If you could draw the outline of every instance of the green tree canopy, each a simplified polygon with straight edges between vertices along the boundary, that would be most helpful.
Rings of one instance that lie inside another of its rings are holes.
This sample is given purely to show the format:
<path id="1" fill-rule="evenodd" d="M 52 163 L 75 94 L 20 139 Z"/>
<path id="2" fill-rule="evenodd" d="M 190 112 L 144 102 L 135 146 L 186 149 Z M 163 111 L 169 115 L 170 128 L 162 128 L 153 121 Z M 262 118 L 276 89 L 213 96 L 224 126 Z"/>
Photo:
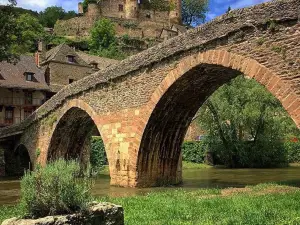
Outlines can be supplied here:
<path id="1" fill-rule="evenodd" d="M 222 163 L 230 167 L 265 167 L 276 166 L 287 161 L 283 146 L 283 141 L 287 136 L 292 135 L 299 134 L 299 131 L 287 113 L 283 108 L 278 100 L 261 85 L 251 79 L 246 79 L 242 76 L 239 76 L 217 90 L 206 102 L 200 110 L 198 116 L 198 121 L 201 126 L 208 134 L 207 141 L 210 150 L 214 151 L 222 161 Z"/>
<path id="2" fill-rule="evenodd" d="M 57 20 L 62 19 L 64 18 L 65 14 L 64 8 L 56 6 L 50 6 L 52 7 L 48 7 L 42 12 L 40 12 L 40 20 L 43 26 L 53 28 Z"/>
<path id="3" fill-rule="evenodd" d="M 90 39 L 89 43 L 91 51 L 96 51 L 109 48 L 111 45 L 115 44 L 116 40 L 116 36 L 115 38 L 116 33 L 114 24 L 108 19 L 101 19 L 96 22 L 91 30 Z"/>
<path id="4" fill-rule="evenodd" d="M 29 14 L 21 14 L 16 20 L 16 27 L 19 32 L 17 38 L 17 42 L 18 42 L 14 47 L 15 51 L 21 53 L 34 52 L 36 49 L 36 44 L 38 40 L 38 39 L 42 38 L 45 34 L 43 26 L 39 23 L 38 19 L 34 17 Z"/>
<path id="5" fill-rule="evenodd" d="M 16 4 L 16 0 L 9 0 L 10 5 L 9 3 L 8 7 L 0 7 L 0 57 L 0 61 L 6 60 L 7 61 L 12 61 L 17 58 L 18 54 L 17 52 L 14 52 L 13 47 L 16 43 L 16 39 L 15 37 L 17 32 L 16 25 L 16 17 L 14 13 L 13 8 Z"/>
<path id="6" fill-rule="evenodd" d="M 208 11 L 208 0 L 182 0 L 182 19 L 184 24 L 189 25 L 197 25 L 204 22 L 206 18 L 206 14 Z"/>

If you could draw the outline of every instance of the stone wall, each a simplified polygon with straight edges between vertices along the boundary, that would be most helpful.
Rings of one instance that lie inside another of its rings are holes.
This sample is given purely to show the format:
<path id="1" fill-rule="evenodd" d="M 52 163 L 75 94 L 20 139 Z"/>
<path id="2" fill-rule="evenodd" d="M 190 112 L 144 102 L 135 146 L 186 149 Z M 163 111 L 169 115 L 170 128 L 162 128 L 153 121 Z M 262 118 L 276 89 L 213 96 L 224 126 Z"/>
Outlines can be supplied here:
<path id="1" fill-rule="evenodd" d="M 79 80 L 89 75 L 93 72 L 92 68 L 78 65 L 77 66 L 73 64 L 71 66 L 69 63 L 51 62 L 50 62 L 48 66 L 50 70 L 50 81 L 51 85 L 50 86 L 53 91 L 57 91 L 69 84 L 69 80 L 72 79 L 75 81 Z"/>

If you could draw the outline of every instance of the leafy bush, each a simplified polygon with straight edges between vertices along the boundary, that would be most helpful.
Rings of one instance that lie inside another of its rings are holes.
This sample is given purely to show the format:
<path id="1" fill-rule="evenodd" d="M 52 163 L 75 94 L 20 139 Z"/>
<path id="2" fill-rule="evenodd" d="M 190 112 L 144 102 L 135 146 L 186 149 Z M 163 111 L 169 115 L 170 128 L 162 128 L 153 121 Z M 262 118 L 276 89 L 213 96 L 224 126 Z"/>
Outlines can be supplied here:
<path id="1" fill-rule="evenodd" d="M 187 141 L 189 142 L 184 142 L 182 146 L 182 150 L 183 160 L 188 162 L 199 163 L 203 163 L 204 161 L 205 155 L 206 149 L 205 151 L 205 146 L 203 142 L 191 141 Z"/>
<path id="2" fill-rule="evenodd" d="M 288 161 L 291 163 L 299 163 L 300 161 L 300 144 L 299 140 L 298 142 L 291 142 L 289 141 L 284 143 L 285 149 L 287 150 L 288 156 Z"/>
<path id="3" fill-rule="evenodd" d="M 45 167 L 39 167 L 33 172 L 26 172 L 21 181 L 21 204 L 25 209 L 27 215 L 34 218 L 52 215 L 72 213 L 85 210 L 92 198 L 91 193 L 92 181 L 85 176 L 79 178 L 81 171 L 79 163 L 72 161 L 65 161 L 61 158 L 60 160 L 50 163 Z"/>
<path id="4" fill-rule="evenodd" d="M 215 143 L 209 145 L 214 147 L 212 147 L 213 156 L 215 164 L 224 165 L 231 168 L 262 168 L 283 167 L 288 166 L 288 160 L 287 153 L 282 143 L 278 141 L 270 140 L 259 140 L 255 143 L 251 142 L 253 141 L 236 142 L 234 146 L 230 146 L 229 148 L 225 148 L 223 144 L 220 140 L 216 140 Z"/>
<path id="5" fill-rule="evenodd" d="M 107 155 L 106 157 L 105 147 L 102 139 L 100 138 L 102 137 L 93 137 L 92 140 L 91 154 L 90 158 L 91 168 L 93 173 L 97 173 L 104 168 L 103 167 L 103 166 L 108 164 Z"/>

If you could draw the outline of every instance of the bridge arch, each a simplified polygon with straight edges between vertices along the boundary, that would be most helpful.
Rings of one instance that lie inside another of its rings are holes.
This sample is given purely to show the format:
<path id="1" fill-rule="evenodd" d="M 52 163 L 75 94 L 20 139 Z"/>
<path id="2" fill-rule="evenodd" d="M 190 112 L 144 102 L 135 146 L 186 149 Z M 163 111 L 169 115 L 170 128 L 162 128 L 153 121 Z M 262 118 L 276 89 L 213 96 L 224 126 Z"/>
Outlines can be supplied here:
<path id="1" fill-rule="evenodd" d="M 164 184 L 174 184 L 182 182 L 180 157 L 181 151 L 181 145 L 189 125 L 196 112 L 210 95 L 221 86 L 242 73 L 246 76 L 254 79 L 264 86 L 278 99 L 294 121 L 297 126 L 300 127 L 300 99 L 287 82 L 282 79 L 278 74 L 260 63 L 254 59 L 223 50 L 210 50 L 190 55 L 181 60 L 174 69 L 170 71 L 152 95 L 147 106 L 149 117 L 144 130 L 139 149 L 137 160 L 137 186 L 158 186 Z"/>
<path id="2" fill-rule="evenodd" d="M 102 136 L 100 132 L 102 126 L 99 121 L 97 113 L 93 109 L 93 108 L 83 101 L 78 99 L 69 101 L 66 105 L 61 111 L 54 128 L 51 136 L 47 153 L 47 161 L 51 161 L 60 158 L 71 159 L 75 159 L 79 161 L 83 167 L 86 167 L 90 161 L 90 157 L 91 141 L 92 136 Z"/>
<path id="3" fill-rule="evenodd" d="M 16 175 L 24 175 L 24 172 L 33 169 L 33 166 L 28 149 L 24 144 L 19 144 L 16 148 L 14 152 L 14 156 L 16 161 L 15 167 Z"/>

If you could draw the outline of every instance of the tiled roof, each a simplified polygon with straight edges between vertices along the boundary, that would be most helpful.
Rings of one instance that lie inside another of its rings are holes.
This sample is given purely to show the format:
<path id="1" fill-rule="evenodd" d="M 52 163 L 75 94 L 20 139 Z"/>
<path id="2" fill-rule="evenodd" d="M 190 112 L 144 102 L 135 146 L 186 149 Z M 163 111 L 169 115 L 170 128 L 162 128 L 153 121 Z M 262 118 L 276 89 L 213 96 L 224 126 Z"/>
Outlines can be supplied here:
<path id="1" fill-rule="evenodd" d="M 42 63 L 43 65 L 48 62 L 51 61 L 56 61 L 66 63 L 68 63 L 66 55 L 71 55 L 75 57 L 75 60 L 76 64 L 83 66 L 89 66 L 87 63 L 78 56 L 75 50 L 66 44 L 61 44 L 57 46 L 46 52 L 46 58 Z"/>
<path id="2" fill-rule="evenodd" d="M 0 87 L 11 88 L 31 89 L 36 90 L 49 90 L 49 88 L 45 81 L 44 72 L 44 70 L 36 66 L 35 59 L 33 56 L 22 55 L 16 65 L 8 63 L 4 61 L 0 63 L 0 72 L 1 76 L 0 83 Z M 32 73 L 34 73 L 34 77 L 33 81 L 26 81 L 26 78 L 24 74 L 27 72 Z"/>
<path id="3" fill-rule="evenodd" d="M 77 51 L 77 55 L 81 58 L 87 63 L 89 64 L 93 63 L 97 63 L 98 64 L 98 68 L 101 69 L 107 68 L 109 66 L 118 63 L 119 61 L 117 60 L 101 57 L 96 56 L 87 54 L 83 52 L 79 51 L 78 53 Z"/>

